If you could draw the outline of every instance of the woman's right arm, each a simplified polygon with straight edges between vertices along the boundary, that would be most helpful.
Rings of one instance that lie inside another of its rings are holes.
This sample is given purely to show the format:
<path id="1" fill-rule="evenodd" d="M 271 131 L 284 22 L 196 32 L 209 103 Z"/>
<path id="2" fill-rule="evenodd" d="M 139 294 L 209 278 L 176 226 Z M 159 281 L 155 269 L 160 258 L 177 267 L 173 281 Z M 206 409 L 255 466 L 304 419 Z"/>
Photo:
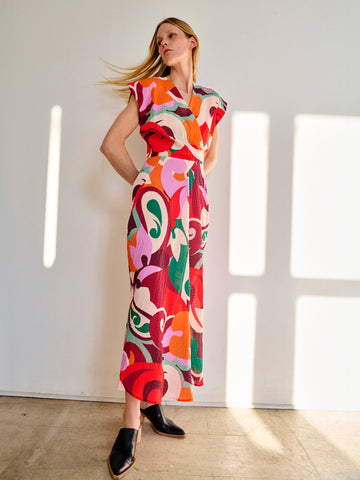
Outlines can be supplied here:
<path id="1" fill-rule="evenodd" d="M 134 182 L 139 172 L 133 162 L 125 147 L 125 140 L 135 129 L 139 123 L 138 108 L 137 102 L 133 95 L 131 95 L 129 102 L 125 109 L 120 113 L 111 126 L 104 139 L 100 148 L 101 154 L 102 152 L 113 167 L 125 180 L 131 184 Z"/>

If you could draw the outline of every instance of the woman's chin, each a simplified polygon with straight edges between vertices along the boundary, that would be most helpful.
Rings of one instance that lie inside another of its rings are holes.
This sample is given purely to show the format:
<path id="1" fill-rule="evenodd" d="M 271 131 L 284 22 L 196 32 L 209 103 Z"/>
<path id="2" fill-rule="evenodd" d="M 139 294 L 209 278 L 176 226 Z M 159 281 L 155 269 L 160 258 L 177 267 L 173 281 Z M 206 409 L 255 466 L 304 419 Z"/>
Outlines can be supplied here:
<path id="1" fill-rule="evenodd" d="M 177 60 L 173 58 L 163 58 L 163 62 L 165 65 L 170 67 L 175 64 Z"/>

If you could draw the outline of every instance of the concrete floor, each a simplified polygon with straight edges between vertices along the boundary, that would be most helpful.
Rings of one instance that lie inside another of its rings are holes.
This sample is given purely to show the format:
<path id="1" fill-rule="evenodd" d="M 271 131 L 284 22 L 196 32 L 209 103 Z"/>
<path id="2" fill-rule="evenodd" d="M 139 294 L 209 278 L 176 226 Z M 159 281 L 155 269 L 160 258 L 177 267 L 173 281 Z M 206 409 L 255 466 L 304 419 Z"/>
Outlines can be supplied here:
<path id="1" fill-rule="evenodd" d="M 210 479 L 275 480 L 360 480 L 360 412 L 299 411 L 291 410 L 188 407 L 180 406 L 164 406 L 166 414 L 187 431 L 186 439 L 167 438 L 154 433 L 148 421 L 144 422 L 141 443 L 137 446 L 135 467 L 124 477 L 128 480 L 206 480 Z M 106 460 L 121 424 L 123 406 L 119 404 L 10 397 L 0 397 L 0 480 L 56 480 L 111 479 L 107 467 Z"/>

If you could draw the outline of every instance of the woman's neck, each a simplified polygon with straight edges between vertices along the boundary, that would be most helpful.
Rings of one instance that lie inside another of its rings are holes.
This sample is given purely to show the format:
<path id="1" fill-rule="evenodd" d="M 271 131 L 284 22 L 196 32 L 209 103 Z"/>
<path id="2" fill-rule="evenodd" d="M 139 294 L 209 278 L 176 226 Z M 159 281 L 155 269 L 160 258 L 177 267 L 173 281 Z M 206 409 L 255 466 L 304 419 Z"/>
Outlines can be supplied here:
<path id="1" fill-rule="evenodd" d="M 170 81 L 182 92 L 188 94 L 192 91 L 193 87 L 193 79 L 192 64 L 184 66 L 184 65 L 178 66 L 176 65 L 172 66 L 169 75 L 167 76 Z"/>

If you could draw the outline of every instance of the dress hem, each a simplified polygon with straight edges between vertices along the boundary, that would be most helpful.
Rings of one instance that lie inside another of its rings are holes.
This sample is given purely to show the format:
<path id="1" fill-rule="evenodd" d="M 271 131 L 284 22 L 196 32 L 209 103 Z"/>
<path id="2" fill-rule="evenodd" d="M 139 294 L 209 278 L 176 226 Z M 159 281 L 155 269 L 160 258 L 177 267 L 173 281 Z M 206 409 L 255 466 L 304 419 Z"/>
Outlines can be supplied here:
<path id="1" fill-rule="evenodd" d="M 141 401 L 152 404 L 152 405 L 161 404 L 161 402 L 157 403 L 153 403 L 143 399 L 135 395 L 131 392 L 125 389 L 121 381 L 119 379 L 119 381 L 116 388 L 118 391 L 123 391 L 128 393 L 134 397 L 135 398 Z M 174 400 L 183 403 L 190 402 L 194 402 L 194 399 L 180 399 L 173 397 L 163 397 L 164 400 Z M 202 384 L 194 384 L 193 387 L 199 387 L 203 386 L 203 382 Z"/>

